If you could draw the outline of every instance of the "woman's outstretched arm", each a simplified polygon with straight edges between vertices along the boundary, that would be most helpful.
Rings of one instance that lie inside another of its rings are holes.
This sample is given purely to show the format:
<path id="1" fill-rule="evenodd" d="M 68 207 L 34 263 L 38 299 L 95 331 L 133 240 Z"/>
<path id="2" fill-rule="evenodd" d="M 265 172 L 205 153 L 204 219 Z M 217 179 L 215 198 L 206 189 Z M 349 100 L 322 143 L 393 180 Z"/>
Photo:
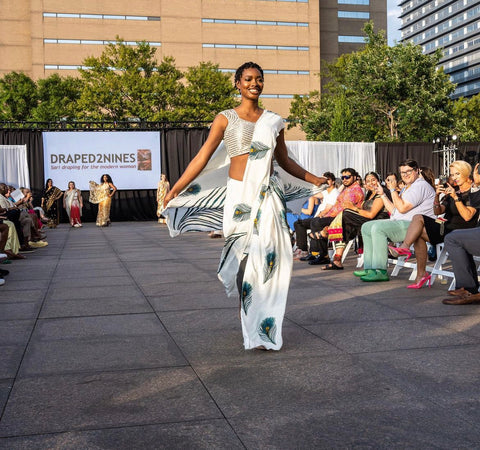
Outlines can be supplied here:
<path id="1" fill-rule="evenodd" d="M 227 118 L 221 114 L 218 114 L 214 120 L 207 139 L 195 157 L 191 161 L 182 175 L 165 197 L 163 206 L 166 207 L 169 201 L 177 196 L 197 177 L 207 164 L 213 154 L 221 142 L 228 122 Z"/>
<path id="2" fill-rule="evenodd" d="M 281 130 L 279 135 L 277 139 L 277 144 L 275 150 L 275 158 L 282 169 L 283 169 L 291 175 L 295 177 L 318 186 L 326 182 L 326 178 L 316 176 L 306 170 L 299 165 L 292 159 L 288 155 L 288 153 L 284 138 L 284 130 Z"/>

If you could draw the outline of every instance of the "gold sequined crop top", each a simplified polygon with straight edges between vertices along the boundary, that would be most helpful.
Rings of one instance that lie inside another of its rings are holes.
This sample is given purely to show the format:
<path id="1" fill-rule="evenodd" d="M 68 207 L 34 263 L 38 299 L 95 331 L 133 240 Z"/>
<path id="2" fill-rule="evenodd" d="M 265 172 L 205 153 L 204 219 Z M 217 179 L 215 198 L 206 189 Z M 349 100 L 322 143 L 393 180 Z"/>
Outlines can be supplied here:
<path id="1" fill-rule="evenodd" d="M 256 122 L 251 122 L 240 118 L 234 108 L 220 112 L 228 119 L 228 124 L 224 133 L 224 143 L 226 147 L 227 153 L 230 158 L 249 153 Z"/>

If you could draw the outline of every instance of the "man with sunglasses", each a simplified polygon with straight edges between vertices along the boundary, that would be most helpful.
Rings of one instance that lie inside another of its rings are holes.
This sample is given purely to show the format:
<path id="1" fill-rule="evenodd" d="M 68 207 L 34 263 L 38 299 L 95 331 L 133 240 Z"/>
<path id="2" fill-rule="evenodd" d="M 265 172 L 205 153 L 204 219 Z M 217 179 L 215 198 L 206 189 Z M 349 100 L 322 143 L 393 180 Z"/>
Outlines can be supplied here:
<path id="1" fill-rule="evenodd" d="M 346 168 L 341 171 L 341 177 L 343 189 L 338 196 L 336 201 L 332 208 L 324 211 L 307 223 L 300 221 L 295 222 L 295 228 L 297 244 L 297 248 L 301 251 L 299 259 L 305 261 L 312 265 L 325 264 L 330 262 L 328 255 L 328 240 L 321 237 L 320 233 L 325 227 L 329 225 L 338 214 L 346 208 L 347 201 L 352 203 L 359 208 L 364 201 L 364 193 L 358 181 L 359 177 L 358 173 L 353 168 Z M 307 229 L 311 228 L 310 253 L 307 253 Z"/>

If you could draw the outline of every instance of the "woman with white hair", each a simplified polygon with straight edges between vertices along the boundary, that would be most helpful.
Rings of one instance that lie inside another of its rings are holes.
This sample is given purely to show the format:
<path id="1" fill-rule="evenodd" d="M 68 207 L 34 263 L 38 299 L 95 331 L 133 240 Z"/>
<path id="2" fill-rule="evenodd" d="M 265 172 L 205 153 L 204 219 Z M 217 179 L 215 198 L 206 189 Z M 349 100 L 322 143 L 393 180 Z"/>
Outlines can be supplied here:
<path id="1" fill-rule="evenodd" d="M 435 245 L 443 242 L 446 235 L 456 229 L 472 228 L 477 225 L 479 210 L 471 205 L 470 198 L 472 183 L 472 168 L 470 164 L 464 161 L 459 160 L 453 162 L 450 166 L 450 183 L 436 185 L 436 192 L 434 202 L 434 212 L 437 216 L 444 215 L 443 219 L 435 219 L 425 215 L 415 215 L 412 220 L 403 243 L 398 248 L 390 247 L 391 253 L 395 255 L 402 254 L 411 255 L 409 248 L 413 243 L 417 262 L 417 275 L 416 282 L 406 287 L 413 289 L 420 289 L 427 281 L 430 287 L 431 275 L 426 272 L 427 252 L 426 242 Z M 445 194 L 441 202 L 440 194 Z"/>

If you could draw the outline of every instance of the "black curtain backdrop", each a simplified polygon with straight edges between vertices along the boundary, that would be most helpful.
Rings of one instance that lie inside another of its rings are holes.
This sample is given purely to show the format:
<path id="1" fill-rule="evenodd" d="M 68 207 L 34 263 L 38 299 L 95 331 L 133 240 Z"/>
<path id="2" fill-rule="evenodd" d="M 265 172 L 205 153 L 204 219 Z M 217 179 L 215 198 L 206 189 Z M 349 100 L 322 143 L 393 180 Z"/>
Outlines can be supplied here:
<path id="1" fill-rule="evenodd" d="M 171 186 L 178 180 L 189 163 L 198 152 L 202 145 L 208 137 L 209 128 L 186 128 L 182 129 L 169 129 L 162 131 L 161 138 L 161 149 L 162 171 L 167 177 Z"/>
<path id="2" fill-rule="evenodd" d="M 413 159 L 417 161 L 420 166 L 426 166 L 431 168 L 436 175 L 440 175 L 443 168 L 442 154 L 434 151 L 438 149 L 435 144 L 419 143 L 376 143 L 376 163 L 377 171 L 383 178 L 390 172 L 398 173 L 398 166 L 400 162 L 406 159 Z M 456 154 L 456 159 L 468 161 L 473 167 L 480 161 L 480 143 L 463 143 L 459 142 Z"/>
<path id="3" fill-rule="evenodd" d="M 209 128 L 173 128 L 160 131 L 162 171 L 172 185 L 176 182 L 191 160 L 196 154 L 208 136 Z M 30 130 L 10 130 L 0 129 L 0 145 L 27 145 L 27 159 L 30 175 L 30 186 L 34 196 L 34 205 L 39 206 L 45 183 L 44 174 L 44 157 L 42 131 Z M 157 220 L 156 189 L 144 190 L 121 190 L 121 186 L 117 186 L 118 190 L 112 200 L 111 215 L 112 221 L 151 220 Z M 98 206 L 88 202 L 89 192 L 83 190 L 82 195 L 83 200 L 82 221 L 87 222 L 95 222 Z M 68 222 L 68 218 L 64 209 L 60 207 L 62 222 Z M 8 184 L 9 180 L 0 180 Z M 63 190 L 65 186 L 56 186 Z"/>
<path id="4" fill-rule="evenodd" d="M 388 173 L 393 172 L 398 174 L 399 163 L 407 159 L 413 159 L 421 166 L 430 167 L 435 174 L 439 174 L 442 167 L 442 163 L 441 154 L 432 152 L 437 148 L 433 144 L 421 143 L 376 143 L 376 168 L 381 177 L 385 178 Z"/>
<path id="5" fill-rule="evenodd" d="M 172 185 L 177 181 L 189 163 L 198 152 L 208 136 L 209 128 L 203 127 L 193 128 L 167 128 L 160 131 L 162 171 Z M 398 172 L 398 166 L 401 161 L 410 158 L 416 160 L 420 166 L 427 166 L 432 168 L 435 174 L 440 174 L 442 167 L 441 153 L 434 153 L 435 145 L 426 143 L 376 143 L 376 169 L 383 178 L 390 172 Z M 27 157 L 30 173 L 30 183 L 34 196 L 34 205 L 39 205 L 45 182 L 43 168 L 43 156 L 44 158 L 42 131 L 32 130 L 18 130 L 0 129 L 0 145 L 27 145 Z M 156 189 L 127 191 L 119 189 L 113 199 L 111 214 L 112 221 L 148 220 L 156 220 Z M 464 159 L 474 166 L 480 159 L 480 143 L 459 143 L 457 154 L 457 159 Z M 97 205 L 90 204 L 88 200 L 89 193 L 85 190 L 82 194 L 84 200 L 83 221 L 88 222 L 95 221 L 97 212 Z M 61 208 L 63 222 L 69 222 L 65 211 Z M 9 180 L 0 180 L 5 182 Z"/>

